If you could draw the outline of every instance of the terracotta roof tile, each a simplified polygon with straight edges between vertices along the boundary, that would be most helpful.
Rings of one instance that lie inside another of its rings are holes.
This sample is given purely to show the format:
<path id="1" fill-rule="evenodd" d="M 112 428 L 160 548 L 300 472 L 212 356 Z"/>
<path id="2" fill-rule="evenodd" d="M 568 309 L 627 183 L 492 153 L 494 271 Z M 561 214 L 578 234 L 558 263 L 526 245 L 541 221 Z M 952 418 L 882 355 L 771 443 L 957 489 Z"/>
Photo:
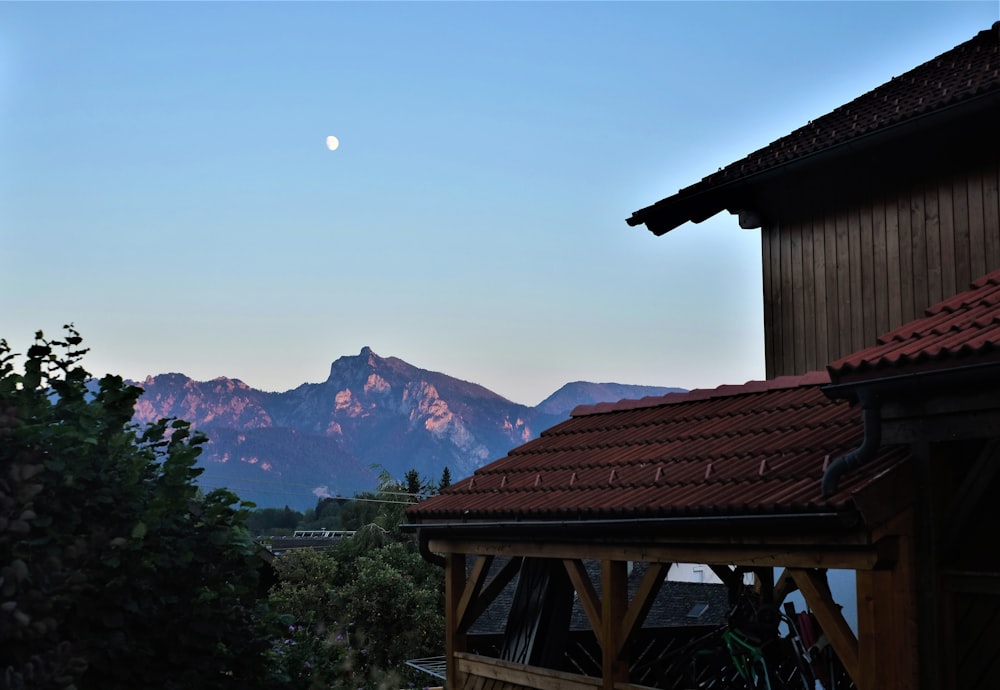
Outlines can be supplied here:
<path id="1" fill-rule="evenodd" d="M 852 494 L 907 456 L 903 449 L 889 448 L 842 484 L 839 493 L 825 501 L 819 484 L 827 461 L 860 445 L 862 434 L 861 415 L 847 403 L 831 401 L 819 388 L 830 381 L 825 371 L 806 375 L 630 401 L 578 408 L 571 419 L 544 431 L 542 435 L 408 511 L 412 519 L 566 519 L 820 512 L 847 507 Z"/>
<path id="2" fill-rule="evenodd" d="M 854 353 L 832 363 L 828 368 L 833 380 L 838 383 L 885 376 L 912 370 L 933 370 L 949 368 L 959 364 L 1000 360 L 1000 269 L 975 281 L 969 289 L 931 307 L 926 312 L 926 316 L 901 326 L 880 337 L 877 345 Z"/>

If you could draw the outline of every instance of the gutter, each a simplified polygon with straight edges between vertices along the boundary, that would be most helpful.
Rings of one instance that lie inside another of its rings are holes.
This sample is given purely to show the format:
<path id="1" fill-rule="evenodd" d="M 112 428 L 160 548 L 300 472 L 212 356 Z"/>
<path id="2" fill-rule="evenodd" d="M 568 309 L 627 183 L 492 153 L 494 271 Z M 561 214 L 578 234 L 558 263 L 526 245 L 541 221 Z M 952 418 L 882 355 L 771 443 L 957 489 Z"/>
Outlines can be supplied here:
<path id="1" fill-rule="evenodd" d="M 801 513 L 689 516 L 645 518 L 562 520 L 507 520 L 472 522 L 411 523 L 399 526 L 403 531 L 417 532 L 423 555 L 430 535 L 444 535 L 510 538 L 516 531 L 521 538 L 526 530 L 532 538 L 558 537 L 562 539 L 581 538 L 587 541 L 598 535 L 610 536 L 635 535 L 642 529 L 655 530 L 666 536 L 671 532 L 690 536 L 697 533 L 712 532 L 728 535 L 741 534 L 756 534 L 763 528 L 799 535 L 811 528 L 823 531 L 847 530 L 857 524 L 858 516 L 852 511 L 827 511 L 814 513 Z"/>

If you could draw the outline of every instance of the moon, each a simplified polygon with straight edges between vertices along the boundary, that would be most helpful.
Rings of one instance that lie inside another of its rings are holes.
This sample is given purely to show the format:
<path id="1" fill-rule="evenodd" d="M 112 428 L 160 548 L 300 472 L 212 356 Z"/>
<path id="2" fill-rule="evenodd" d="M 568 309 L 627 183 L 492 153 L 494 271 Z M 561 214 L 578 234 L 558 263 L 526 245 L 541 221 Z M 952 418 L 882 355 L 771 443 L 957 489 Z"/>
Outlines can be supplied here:
<path id="1" fill-rule="evenodd" d="M 335 151 L 339 146 L 339 139 L 335 136 L 331 135 L 326 137 L 326 144 L 327 148 L 331 151 Z"/>

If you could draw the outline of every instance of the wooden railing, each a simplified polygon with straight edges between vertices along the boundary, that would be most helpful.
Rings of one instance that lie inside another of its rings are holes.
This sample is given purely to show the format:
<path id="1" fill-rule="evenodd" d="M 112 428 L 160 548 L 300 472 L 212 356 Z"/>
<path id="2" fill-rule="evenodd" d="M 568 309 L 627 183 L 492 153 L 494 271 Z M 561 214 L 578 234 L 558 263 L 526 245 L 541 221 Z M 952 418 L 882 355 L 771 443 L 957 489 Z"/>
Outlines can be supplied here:
<path id="1" fill-rule="evenodd" d="M 465 690 L 518 690 L 522 688 L 534 688 L 538 690 L 594 690 L 602 686 L 602 679 L 521 664 L 465 653 L 456 653 L 457 667 L 462 680 L 461 687 Z"/>

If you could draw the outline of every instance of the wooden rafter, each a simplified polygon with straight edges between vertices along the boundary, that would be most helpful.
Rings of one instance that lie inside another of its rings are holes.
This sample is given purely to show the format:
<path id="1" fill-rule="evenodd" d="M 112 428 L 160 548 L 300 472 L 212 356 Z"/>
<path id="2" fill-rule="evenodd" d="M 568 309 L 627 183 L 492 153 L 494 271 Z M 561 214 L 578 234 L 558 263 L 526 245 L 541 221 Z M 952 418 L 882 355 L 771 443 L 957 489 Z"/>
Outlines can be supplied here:
<path id="1" fill-rule="evenodd" d="M 788 569 L 784 569 L 778 577 L 775 583 L 773 595 L 773 603 L 780 606 L 790 593 L 797 590 L 798 586 Z"/>
<path id="2" fill-rule="evenodd" d="M 563 563 L 574 587 L 581 605 L 594 631 L 601 631 L 601 602 L 581 560 L 577 559 L 565 559 Z"/>
<path id="3" fill-rule="evenodd" d="M 741 583 L 741 575 L 728 565 L 716 564 L 709 564 L 709 567 L 712 571 L 732 593 Z"/>
<path id="4" fill-rule="evenodd" d="M 658 594 L 666 577 L 670 564 L 656 563 L 650 563 L 647 568 L 637 591 L 630 604 L 621 622 L 618 637 L 618 655 L 622 653 L 632 637 L 641 626 Z"/>
<path id="5" fill-rule="evenodd" d="M 489 569 L 493 562 L 494 556 L 486 555 L 477 558 L 473 566 L 472 571 L 465 585 L 461 598 L 458 603 L 456 614 L 459 630 L 463 632 L 467 631 L 477 616 L 470 616 L 472 603 L 478 599 L 480 592 L 488 574 Z"/>
<path id="6" fill-rule="evenodd" d="M 785 570 L 794 580 L 809 607 L 829 640 L 842 664 L 854 682 L 860 686 L 858 641 L 842 614 L 839 606 L 833 599 L 826 581 L 825 571 L 792 568 Z"/>
<path id="7" fill-rule="evenodd" d="M 460 630 L 465 633 L 480 615 L 484 612 L 519 571 L 523 561 L 521 558 L 511 558 L 489 582 L 485 584 L 481 582 L 477 588 L 474 581 L 476 574 L 474 565 L 473 573 L 466 584 L 466 590 L 462 595 L 471 594 L 460 619 Z M 481 575 L 484 579 L 489 569 L 489 565 L 485 565 Z M 476 566 L 480 565 L 478 558 Z"/>

